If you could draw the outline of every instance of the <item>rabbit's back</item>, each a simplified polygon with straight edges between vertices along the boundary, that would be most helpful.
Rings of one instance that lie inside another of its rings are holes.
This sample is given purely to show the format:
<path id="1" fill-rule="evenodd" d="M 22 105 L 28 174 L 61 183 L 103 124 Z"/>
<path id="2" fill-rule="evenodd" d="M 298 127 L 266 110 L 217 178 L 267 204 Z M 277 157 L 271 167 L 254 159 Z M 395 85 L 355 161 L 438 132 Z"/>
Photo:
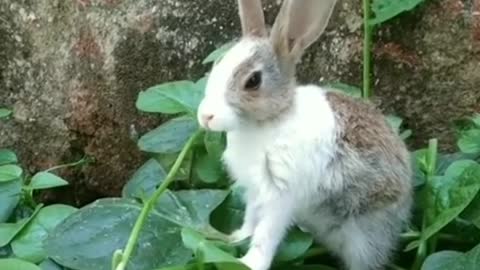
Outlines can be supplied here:
<path id="1" fill-rule="evenodd" d="M 352 216 L 384 209 L 393 205 L 404 204 L 407 209 L 410 205 L 411 189 L 412 188 L 411 179 L 412 178 L 410 156 L 404 143 L 394 132 L 380 112 L 370 104 L 338 93 L 330 92 L 326 96 L 335 115 L 336 129 L 336 151 L 330 166 L 331 177 L 343 183 L 343 188 L 332 193 L 326 202 L 337 215 Z"/>

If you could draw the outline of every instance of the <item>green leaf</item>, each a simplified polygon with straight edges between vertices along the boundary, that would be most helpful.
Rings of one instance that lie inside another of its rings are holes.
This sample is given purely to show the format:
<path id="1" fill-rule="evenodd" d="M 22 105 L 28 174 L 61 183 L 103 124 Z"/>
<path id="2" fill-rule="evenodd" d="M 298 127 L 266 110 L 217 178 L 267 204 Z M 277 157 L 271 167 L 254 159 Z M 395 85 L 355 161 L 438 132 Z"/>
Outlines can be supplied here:
<path id="1" fill-rule="evenodd" d="M 4 108 L 0 108 L 0 118 L 4 118 L 9 116 L 12 112 L 11 110 Z"/>
<path id="2" fill-rule="evenodd" d="M 207 64 L 212 62 L 216 62 L 220 60 L 233 46 L 236 43 L 233 41 L 224 44 L 209 54 L 202 62 L 202 64 Z"/>
<path id="3" fill-rule="evenodd" d="M 215 183 L 220 180 L 223 175 L 223 171 L 222 162 L 218 159 L 206 153 L 201 153 L 197 158 L 194 169 L 197 175 L 203 182 L 208 183 Z"/>
<path id="4" fill-rule="evenodd" d="M 197 88 L 193 82 L 189 81 L 177 81 L 166 83 L 152 87 L 140 93 L 135 106 L 140 110 L 147 112 L 170 114 L 185 113 L 195 113 L 201 100 L 203 93 Z"/>
<path id="5" fill-rule="evenodd" d="M 333 83 L 329 83 L 324 86 L 330 91 L 346 94 L 347 95 L 356 98 L 361 98 L 362 94 L 362 93 L 361 89 L 355 86 L 354 86 L 339 82 L 335 82 Z"/>
<path id="6" fill-rule="evenodd" d="M 403 122 L 403 119 L 397 116 L 393 115 L 389 115 L 386 117 L 387 121 L 395 132 L 397 134 L 401 133 L 400 132 L 400 128 Z"/>
<path id="7" fill-rule="evenodd" d="M 7 149 L 0 149 L 0 165 L 10 164 L 13 163 L 17 163 L 18 161 L 16 154 L 12 151 Z"/>
<path id="8" fill-rule="evenodd" d="M 222 232 L 226 233 L 230 233 L 237 229 L 241 227 L 243 220 L 244 212 L 245 208 L 245 204 L 242 198 L 244 190 L 238 186 L 233 186 L 230 192 L 225 200 L 212 212 L 211 217 L 211 222 L 214 227 Z"/>
<path id="9" fill-rule="evenodd" d="M 19 166 L 13 165 L 3 165 L 1 166 L 0 167 L 0 182 L 6 182 L 14 180 L 20 178 L 20 175 L 21 177 L 23 171 Z"/>
<path id="10" fill-rule="evenodd" d="M 0 247 L 3 247 L 9 244 L 20 231 L 36 216 L 42 207 L 43 205 L 41 205 L 41 204 L 37 206 L 35 210 L 30 217 L 22 219 L 15 223 L 0 223 Z"/>
<path id="11" fill-rule="evenodd" d="M 61 223 L 47 239 L 45 245 L 48 255 L 59 264 L 75 269 L 84 269 L 107 270 L 111 269 L 111 259 L 114 252 L 125 247 L 134 224 L 143 206 L 132 199 L 117 199 L 109 198 L 99 200 L 81 209 Z M 138 243 L 126 268 L 130 270 L 148 270 L 156 267 L 185 264 L 192 256 L 190 251 L 181 245 L 180 226 L 166 219 L 154 209 L 147 219 L 139 238 Z"/>
<path id="12" fill-rule="evenodd" d="M 438 270 L 447 269 L 445 268 L 444 268 L 446 264 L 453 263 L 460 259 L 463 255 L 463 253 L 457 251 L 453 251 L 445 250 L 446 251 L 441 251 L 433 254 L 428 257 L 427 258 L 422 266 L 421 270 Z"/>
<path id="13" fill-rule="evenodd" d="M 287 236 L 282 242 L 278 249 L 278 251 L 276 255 L 275 260 L 279 262 L 291 261 L 297 259 L 302 255 L 312 246 L 313 242 L 313 238 L 310 234 L 303 232 L 297 228 L 290 231 Z"/>
<path id="14" fill-rule="evenodd" d="M 7 182 L 0 182 L 0 222 L 4 222 L 8 220 L 20 200 L 22 184 L 19 178 L 15 180 Z"/>
<path id="15" fill-rule="evenodd" d="M 39 264 L 39 267 L 43 270 L 64 270 L 64 268 L 57 264 L 53 261 L 49 259 L 46 260 Z"/>
<path id="16" fill-rule="evenodd" d="M 205 134 L 204 139 L 204 144 L 206 148 L 208 154 L 214 158 L 220 160 L 224 151 L 226 147 L 226 138 L 224 133 L 207 131 Z"/>
<path id="17" fill-rule="evenodd" d="M 480 113 L 476 113 L 471 119 L 475 125 L 479 128 L 480 128 Z"/>
<path id="18" fill-rule="evenodd" d="M 128 239 L 134 224 L 143 206 L 132 199 L 102 199 L 79 210 L 60 224 L 48 238 L 45 244 L 48 255 L 62 265 L 75 269 L 88 269 L 105 270 L 110 269 L 112 256 L 115 250 L 123 249 Z M 208 232 L 212 230 L 208 224 L 210 212 L 226 198 L 226 191 L 203 190 L 193 191 L 187 191 L 173 192 L 167 191 L 152 210 L 143 228 L 136 248 L 127 267 L 130 270 L 148 270 L 156 268 L 185 265 L 192 258 L 192 252 L 183 245 L 180 233 L 183 227 L 192 227 Z"/>
<path id="19" fill-rule="evenodd" d="M 222 270 L 249 270 L 249 268 L 241 263 L 238 259 L 234 257 L 230 254 L 222 250 L 215 245 L 211 242 L 205 239 L 205 237 L 199 233 L 193 230 L 185 227 L 182 231 L 182 239 L 184 244 L 194 252 L 202 254 L 202 263 L 207 264 L 211 263 L 211 264 L 215 265 L 217 269 Z"/>
<path id="20" fill-rule="evenodd" d="M 0 269 L 5 270 L 42 270 L 42 269 L 32 263 L 17 259 L 11 258 L 7 258 L 9 259 L 0 259 Z"/>
<path id="21" fill-rule="evenodd" d="M 480 264 L 480 244 L 468 252 L 464 254 L 454 251 L 443 251 L 430 255 L 425 261 L 421 269 L 422 270 L 477 270 Z"/>
<path id="22" fill-rule="evenodd" d="M 195 83 L 195 87 L 198 92 L 202 93 L 202 97 L 203 97 L 208 79 L 208 76 L 205 76 L 201 78 L 196 82 Z"/>
<path id="23" fill-rule="evenodd" d="M 459 215 L 470 203 L 473 200 L 480 189 L 480 165 L 474 161 L 468 160 L 460 160 L 451 164 L 446 171 L 444 176 L 434 177 L 427 194 L 429 199 L 426 206 L 427 211 L 426 213 L 428 222 L 427 227 L 422 233 L 422 239 L 425 240 L 437 233 Z M 408 251 L 418 246 L 420 242 L 416 241 L 410 244 L 405 250 Z"/>
<path id="24" fill-rule="evenodd" d="M 47 237 L 50 232 L 52 232 L 57 225 L 77 210 L 76 208 L 70 206 L 57 204 L 58 205 L 51 205 L 41 209 L 31 222 L 17 235 L 11 244 L 13 252 L 18 257 L 30 261 L 34 263 L 38 263 L 46 259 L 47 255 L 43 247 L 43 242 Z"/>
<path id="25" fill-rule="evenodd" d="M 375 15 L 375 17 L 369 21 L 369 25 L 375 25 L 380 24 L 387 21 L 403 12 L 411 10 L 424 1 L 422 0 L 373 0 L 371 8 Z"/>
<path id="26" fill-rule="evenodd" d="M 35 190 L 47 189 L 56 187 L 65 186 L 69 184 L 68 182 L 54 174 L 47 172 L 39 172 L 34 175 L 31 180 L 29 187 Z"/>
<path id="27" fill-rule="evenodd" d="M 476 227 L 480 229 L 480 194 L 479 192 L 476 196 L 464 211 L 462 212 L 461 217 L 473 223 Z"/>
<path id="28" fill-rule="evenodd" d="M 473 154 L 476 153 L 480 153 L 480 129 L 471 129 L 473 130 L 468 130 L 462 133 L 462 134 L 458 142 L 458 145 L 460 149 L 463 153 L 469 153 Z"/>
<path id="29" fill-rule="evenodd" d="M 205 232 L 212 232 L 213 228 L 209 224 L 210 215 L 226 198 L 229 192 L 222 190 L 213 190 L 206 189 L 202 190 L 184 190 L 175 192 L 167 191 L 160 197 L 155 207 L 156 210 L 164 216 L 174 222 L 182 226 L 191 228 Z"/>
<path id="30" fill-rule="evenodd" d="M 191 136 L 198 128 L 197 120 L 187 117 L 180 117 L 169 121 L 157 128 L 149 132 L 140 138 L 138 145 L 142 151 L 154 153 L 176 153 L 180 151 Z"/>
<path id="31" fill-rule="evenodd" d="M 141 199 L 150 197 L 154 192 L 159 184 L 163 181 L 166 176 L 166 172 L 159 162 L 152 158 L 149 160 L 136 171 L 124 187 L 122 191 L 122 196 L 126 198 L 136 198 Z"/>

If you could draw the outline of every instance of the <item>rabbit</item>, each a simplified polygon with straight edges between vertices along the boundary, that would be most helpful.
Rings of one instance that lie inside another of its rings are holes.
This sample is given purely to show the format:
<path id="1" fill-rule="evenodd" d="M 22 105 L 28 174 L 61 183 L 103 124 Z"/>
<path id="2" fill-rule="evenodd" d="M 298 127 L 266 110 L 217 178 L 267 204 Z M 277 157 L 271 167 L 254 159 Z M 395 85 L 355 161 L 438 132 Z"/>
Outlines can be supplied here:
<path id="1" fill-rule="evenodd" d="M 412 172 L 409 153 L 405 144 L 389 125 L 382 113 L 370 103 L 312 84 L 299 85 L 296 79 L 296 68 L 304 52 L 325 30 L 335 7 L 336 0 L 284 0 L 272 28 L 268 30 L 265 23 L 261 0 L 238 0 L 242 31 L 242 37 L 212 66 L 196 116 L 201 128 L 209 131 L 226 133 L 227 143 L 221 160 L 235 184 L 243 188 L 246 206 L 243 222 L 240 228 L 228 236 L 233 243 L 244 240 L 249 240 L 248 250 L 239 260 L 253 270 L 266 270 L 272 267 L 277 250 L 289 230 L 296 226 L 309 233 L 335 256 L 343 267 L 350 270 L 365 270 L 382 269 L 391 261 L 402 231 L 409 224 L 412 201 Z"/>

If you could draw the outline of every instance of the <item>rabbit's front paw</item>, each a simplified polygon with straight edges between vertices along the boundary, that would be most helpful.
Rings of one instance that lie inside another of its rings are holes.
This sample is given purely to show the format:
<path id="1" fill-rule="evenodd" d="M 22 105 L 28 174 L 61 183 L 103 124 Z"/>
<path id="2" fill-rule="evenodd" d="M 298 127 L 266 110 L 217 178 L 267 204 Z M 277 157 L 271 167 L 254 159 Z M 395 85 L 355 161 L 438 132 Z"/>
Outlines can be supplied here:
<path id="1" fill-rule="evenodd" d="M 240 259 L 241 262 L 247 266 L 252 270 L 268 270 L 269 268 L 269 264 L 265 257 L 261 253 L 257 252 L 253 252 L 249 251 L 245 256 Z"/>

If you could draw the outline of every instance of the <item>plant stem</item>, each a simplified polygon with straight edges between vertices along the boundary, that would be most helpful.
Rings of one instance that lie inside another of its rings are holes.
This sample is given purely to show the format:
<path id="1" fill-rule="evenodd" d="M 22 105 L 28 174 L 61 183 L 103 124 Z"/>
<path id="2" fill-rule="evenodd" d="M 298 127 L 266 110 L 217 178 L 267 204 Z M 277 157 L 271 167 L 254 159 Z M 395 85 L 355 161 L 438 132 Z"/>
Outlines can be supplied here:
<path id="1" fill-rule="evenodd" d="M 170 183 L 174 181 L 176 175 L 186 155 L 189 151 L 193 144 L 195 140 L 202 132 L 198 131 L 192 135 L 183 148 L 177 158 L 168 174 L 165 179 L 152 196 L 146 201 L 136 222 L 133 228 L 126 246 L 124 250 L 122 258 L 118 265 L 113 267 L 117 270 L 124 270 L 127 264 L 137 242 L 142 228 L 150 212 L 155 204 L 157 200 L 166 190 L 170 184 Z"/>
<path id="2" fill-rule="evenodd" d="M 426 158 L 427 167 L 426 176 L 426 188 L 430 188 L 436 171 L 438 150 L 438 140 L 436 139 L 429 140 L 428 150 Z M 428 240 L 424 238 L 423 234 L 422 234 L 417 252 L 417 255 L 412 269 L 416 270 L 420 269 L 429 251 L 432 252 L 435 250 L 437 241 L 437 236 L 433 236 Z M 424 231 L 427 226 L 427 224 L 431 222 L 424 211 L 422 221 L 422 231 Z"/>
<path id="3" fill-rule="evenodd" d="M 372 96 L 371 81 L 371 52 L 373 36 L 373 26 L 369 24 L 370 16 L 370 0 L 363 0 L 363 22 L 364 26 L 363 57 L 363 87 L 362 96 L 365 100 Z"/>
<path id="4" fill-rule="evenodd" d="M 70 163 L 59 165 L 53 167 L 46 170 L 46 172 L 50 172 L 59 169 L 69 167 L 80 165 L 89 162 L 89 159 L 85 157 L 78 161 Z"/>
<path id="5" fill-rule="evenodd" d="M 427 184 L 428 186 L 432 186 L 432 182 L 435 175 L 436 170 L 437 166 L 438 150 L 438 140 L 436 139 L 431 139 L 429 142 L 429 146 L 428 150 L 427 161 L 428 168 L 427 175 Z M 438 239 L 438 235 L 434 235 L 428 240 L 428 244 L 429 252 L 433 253 L 436 249 L 437 241 Z M 429 224 L 432 221 L 428 220 Z"/>

